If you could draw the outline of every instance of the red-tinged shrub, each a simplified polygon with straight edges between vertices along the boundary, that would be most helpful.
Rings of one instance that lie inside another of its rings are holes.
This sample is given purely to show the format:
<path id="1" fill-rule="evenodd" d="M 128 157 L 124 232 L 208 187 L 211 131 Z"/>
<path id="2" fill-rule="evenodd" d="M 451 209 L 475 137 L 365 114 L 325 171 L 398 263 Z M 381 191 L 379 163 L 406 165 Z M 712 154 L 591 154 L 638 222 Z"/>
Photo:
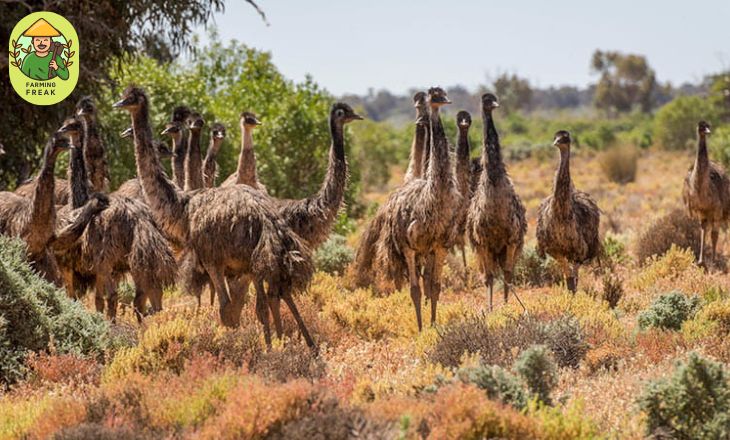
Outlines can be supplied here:
<path id="1" fill-rule="evenodd" d="M 33 439 L 45 439 L 53 437 L 55 433 L 83 422 L 86 416 L 86 411 L 84 403 L 80 400 L 74 399 L 61 399 L 53 401 L 40 417 L 37 418 L 33 426 L 26 435 Z"/>
<path id="2" fill-rule="evenodd" d="M 655 329 L 638 333 L 636 337 L 636 344 L 638 351 L 644 354 L 653 363 L 657 363 L 675 354 L 676 351 L 681 348 L 686 348 L 685 341 L 680 333 Z"/>
<path id="3" fill-rule="evenodd" d="M 606 343 L 595 347 L 589 350 L 586 355 L 585 363 L 591 373 L 595 373 L 601 371 L 614 371 L 618 370 L 620 361 L 631 353 L 627 347 L 610 341 Z"/>
<path id="4" fill-rule="evenodd" d="M 535 422 L 525 415 L 509 407 L 488 399 L 484 392 L 472 386 L 457 384 L 440 389 L 437 394 L 431 411 L 425 422 L 420 425 L 418 430 L 428 432 L 429 438 L 440 439 L 471 439 L 494 438 L 537 438 L 539 433 L 538 427 Z"/>
<path id="5" fill-rule="evenodd" d="M 154 438 L 149 435 L 144 433 L 138 432 L 128 427 L 109 427 L 96 423 L 82 423 L 82 424 L 74 426 L 61 430 L 53 436 L 53 440 L 144 440 Z"/>
<path id="6" fill-rule="evenodd" d="M 300 418 L 310 411 L 312 402 L 317 401 L 317 394 L 313 385 L 303 380 L 299 380 L 279 385 L 272 385 L 254 377 L 249 377 L 231 391 L 228 398 L 216 416 L 208 419 L 200 433 L 200 438 L 219 439 L 262 438 L 270 433 L 279 431 L 283 425 L 290 421 Z"/>
<path id="7" fill-rule="evenodd" d="M 145 394 L 153 385 L 152 380 L 138 373 L 134 373 L 106 385 L 100 389 L 96 395 L 92 396 L 87 405 L 86 423 L 100 424 L 110 428 L 128 427 L 140 432 L 150 433 L 152 416 L 147 405 L 147 400 Z"/>
<path id="8" fill-rule="evenodd" d="M 26 365 L 29 367 L 31 380 L 42 383 L 86 384 L 90 383 L 97 384 L 100 377 L 100 366 L 96 359 L 86 357 L 82 357 L 75 354 L 59 354 L 33 353 L 26 360 Z"/>

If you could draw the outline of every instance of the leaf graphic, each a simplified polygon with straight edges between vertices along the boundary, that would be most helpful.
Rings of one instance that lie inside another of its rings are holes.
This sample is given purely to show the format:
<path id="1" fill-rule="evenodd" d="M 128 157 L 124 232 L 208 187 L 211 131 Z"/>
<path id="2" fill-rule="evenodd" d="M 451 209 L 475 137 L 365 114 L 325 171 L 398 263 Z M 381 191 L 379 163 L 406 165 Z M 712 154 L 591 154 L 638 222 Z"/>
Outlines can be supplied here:
<path id="1" fill-rule="evenodd" d="M 18 63 L 14 61 L 11 61 L 11 65 L 13 65 L 15 67 L 19 67 Z"/>
<path id="2" fill-rule="evenodd" d="M 24 48 L 22 49 L 21 49 L 24 53 L 28 54 L 32 51 L 31 50 L 30 48 Z"/>
<path id="3" fill-rule="evenodd" d="M 70 49 L 72 45 L 72 40 L 68 40 L 68 48 Z"/>
<path id="4" fill-rule="evenodd" d="M 69 58 L 74 56 L 75 55 L 75 51 L 74 51 L 70 53 Z"/>
<path id="5" fill-rule="evenodd" d="M 74 64 L 72 61 L 68 61 L 70 62 L 66 63 L 66 67 L 68 67 Z"/>
<path id="6" fill-rule="evenodd" d="M 64 44 L 61 46 L 67 49 L 69 48 L 68 44 Z"/>
<path id="7" fill-rule="evenodd" d="M 13 39 L 12 42 L 12 46 L 15 48 L 17 44 L 17 41 Z"/>
<path id="8" fill-rule="evenodd" d="M 64 55 L 68 58 L 70 58 L 70 53 L 67 49 L 65 52 L 64 50 Z"/>

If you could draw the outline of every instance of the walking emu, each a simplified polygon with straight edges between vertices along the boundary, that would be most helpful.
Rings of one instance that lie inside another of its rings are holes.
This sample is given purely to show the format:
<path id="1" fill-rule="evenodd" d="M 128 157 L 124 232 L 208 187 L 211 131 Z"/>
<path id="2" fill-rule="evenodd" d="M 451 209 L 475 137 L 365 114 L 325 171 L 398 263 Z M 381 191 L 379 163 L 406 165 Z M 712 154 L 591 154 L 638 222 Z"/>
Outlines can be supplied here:
<path id="1" fill-rule="evenodd" d="M 129 86 L 114 107 L 130 111 L 133 128 L 137 170 L 154 217 L 166 233 L 188 247 L 210 278 L 217 294 L 221 321 L 225 326 L 238 326 L 245 293 L 228 288 L 225 278 L 248 275 L 257 282 L 267 283 L 269 287 L 268 297 L 273 295 L 284 300 L 290 309 L 308 345 L 314 348 L 314 343 L 295 304 L 293 292 L 304 289 L 313 275 L 313 266 L 311 253 L 301 240 L 280 218 L 268 197 L 244 185 L 189 192 L 181 191 L 167 179 L 161 169 L 153 145 L 148 111 L 149 101 L 143 89 Z M 267 344 L 271 343 L 266 293 L 257 291 L 256 309 L 258 317 L 264 324 L 264 334 Z"/>
<path id="2" fill-rule="evenodd" d="M 568 289 L 572 292 L 577 291 L 579 266 L 598 257 L 601 251 L 601 243 L 599 237 L 600 211 L 598 207 L 588 194 L 574 189 L 569 170 L 571 138 L 567 131 L 561 130 L 556 133 L 554 143 L 560 152 L 560 164 L 556 175 L 553 194 L 544 199 L 540 205 L 536 233 L 538 243 L 537 252 L 542 257 L 548 254 L 558 261 L 562 269 Z"/>
<path id="3" fill-rule="evenodd" d="M 707 145 L 707 136 L 711 133 L 710 125 L 704 121 L 700 121 L 697 126 L 698 138 L 698 146 L 695 162 L 689 171 L 684 181 L 683 192 L 683 200 L 689 215 L 699 221 L 701 226 L 699 264 L 705 265 L 705 247 L 708 231 L 711 236 L 711 259 L 710 263 L 714 263 L 716 256 L 716 247 L 720 228 L 725 226 L 730 215 L 730 182 L 724 170 L 716 163 L 709 161 Z"/>
<path id="4" fill-rule="evenodd" d="M 469 239 L 476 253 L 484 283 L 489 292 L 489 309 L 493 310 L 493 293 L 494 275 L 497 269 L 501 269 L 504 277 L 504 301 L 507 302 L 515 263 L 521 252 L 527 228 L 524 206 L 516 192 L 506 170 L 502 157 L 498 134 L 495 127 L 492 112 L 499 105 L 495 95 L 487 93 L 482 96 L 483 141 L 482 164 L 483 169 L 477 189 L 469 207 L 467 219 L 467 228 Z M 469 181 L 462 183 L 465 187 L 469 186 Z"/>
<path id="5" fill-rule="evenodd" d="M 430 146 L 429 163 L 425 178 L 412 180 L 391 194 L 385 206 L 387 213 L 377 248 L 376 267 L 400 289 L 404 279 L 408 279 L 419 331 L 422 330 L 420 281 L 422 277 L 426 297 L 431 301 L 431 324 L 435 325 L 437 307 L 440 291 L 440 279 L 445 255 L 454 242 L 456 231 L 454 212 L 462 203 L 462 197 L 456 187 L 451 167 L 447 141 L 439 112 L 440 107 L 450 103 L 445 91 L 437 86 L 427 91 L 430 110 Z M 419 270 L 419 264 L 425 269 L 422 275 Z"/>

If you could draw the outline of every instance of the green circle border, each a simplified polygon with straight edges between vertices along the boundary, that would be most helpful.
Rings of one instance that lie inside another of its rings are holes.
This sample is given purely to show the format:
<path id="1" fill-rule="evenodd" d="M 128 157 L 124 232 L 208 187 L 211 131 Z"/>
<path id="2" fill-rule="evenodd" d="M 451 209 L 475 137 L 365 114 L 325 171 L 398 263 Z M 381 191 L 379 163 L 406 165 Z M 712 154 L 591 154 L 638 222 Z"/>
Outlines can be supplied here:
<path id="1" fill-rule="evenodd" d="M 43 18 L 61 33 L 67 41 L 71 39 L 72 45 L 70 51 L 76 53 L 68 60 L 73 63 L 69 68 L 69 80 L 62 80 L 54 77 L 56 95 L 26 95 L 27 83 L 46 83 L 47 81 L 29 79 L 19 68 L 12 65 L 12 55 L 8 61 L 9 74 L 12 87 L 19 96 L 31 104 L 44 106 L 56 104 L 66 99 L 74 90 L 78 82 L 79 74 L 79 60 L 80 44 L 75 28 L 66 18 L 54 12 L 42 11 L 29 14 L 20 20 L 12 30 L 8 44 L 8 48 L 11 53 L 15 50 L 12 46 L 13 40 L 17 41 L 24 31 L 39 19 Z M 39 87 L 38 90 L 51 89 L 44 87 Z"/>

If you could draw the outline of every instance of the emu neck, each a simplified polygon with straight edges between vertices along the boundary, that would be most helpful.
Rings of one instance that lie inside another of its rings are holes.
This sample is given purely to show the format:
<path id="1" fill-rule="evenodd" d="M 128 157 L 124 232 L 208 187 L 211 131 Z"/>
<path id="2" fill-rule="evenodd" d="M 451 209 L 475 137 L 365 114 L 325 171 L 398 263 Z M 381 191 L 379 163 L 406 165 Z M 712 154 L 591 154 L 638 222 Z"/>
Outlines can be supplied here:
<path id="1" fill-rule="evenodd" d="M 183 189 L 185 185 L 185 164 L 187 153 L 187 145 L 182 134 L 182 133 L 172 136 L 174 158 L 173 159 L 172 170 L 173 180 L 179 188 Z"/>
<path id="2" fill-rule="evenodd" d="M 499 142 L 499 136 L 496 130 L 491 109 L 482 109 L 483 125 L 483 135 L 484 139 L 483 158 L 484 161 L 483 166 L 486 171 L 483 175 L 483 179 L 493 184 L 497 182 L 506 175 L 506 172 L 501 153 L 501 148 Z"/>
<path id="3" fill-rule="evenodd" d="M 254 149 L 253 138 L 252 134 L 253 128 L 244 125 L 242 129 L 242 143 L 237 170 L 237 184 L 244 184 L 254 188 L 258 187 L 256 159 Z"/>
<path id="4" fill-rule="evenodd" d="M 323 185 L 318 195 L 319 203 L 323 205 L 327 212 L 327 217 L 334 217 L 339 210 L 341 204 L 343 199 L 346 185 L 347 175 L 347 165 L 345 156 L 344 139 L 344 125 L 340 122 L 336 122 L 331 116 L 330 121 L 330 130 L 332 141 L 330 150 L 328 167 L 326 177 Z"/>
<path id="5" fill-rule="evenodd" d="M 202 188 L 204 185 L 202 174 L 202 158 L 200 146 L 200 142 L 201 130 L 196 128 L 190 130 L 188 149 L 185 164 L 185 190 L 188 191 Z"/>
<path id="6" fill-rule="evenodd" d="M 441 191 L 446 191 L 452 183 L 451 177 L 451 168 L 447 142 L 438 107 L 434 106 L 431 110 L 431 126 L 430 155 L 427 174 L 427 179 L 432 183 L 437 185 L 437 189 Z"/>
<path id="7" fill-rule="evenodd" d="M 560 150 L 560 165 L 555 179 L 554 196 L 554 203 L 560 208 L 559 211 L 564 212 L 568 212 L 570 205 L 570 199 L 572 191 L 572 184 L 570 174 L 570 151 L 569 147 Z"/>
<path id="8" fill-rule="evenodd" d="M 149 123 L 147 104 L 143 103 L 139 108 L 132 112 L 132 123 L 134 135 L 135 155 L 138 174 L 148 203 L 156 220 L 168 236 L 182 243 L 186 242 L 189 230 L 189 223 L 183 199 L 176 188 L 167 178 L 163 172 L 157 152 L 152 141 L 152 133 Z"/>
<path id="9" fill-rule="evenodd" d="M 457 160 L 456 168 L 457 172 L 456 178 L 460 193 L 465 196 L 469 193 L 470 173 L 470 146 L 468 136 L 468 127 L 459 127 L 457 142 L 457 148 L 456 152 Z"/>
<path id="10" fill-rule="evenodd" d="M 44 161 L 36 185 L 33 197 L 30 219 L 31 221 L 28 240 L 29 250 L 31 254 L 42 252 L 41 246 L 45 245 L 44 240 L 40 240 L 37 247 L 34 242 L 41 237 L 52 235 L 55 225 L 55 202 L 54 189 L 55 183 L 54 172 L 57 154 L 54 150 L 52 142 L 50 140 L 44 151 Z"/>
<path id="11" fill-rule="evenodd" d="M 222 143 L 222 139 L 211 137 L 210 145 L 207 151 L 205 159 L 203 163 L 205 187 L 209 188 L 215 186 L 215 177 L 217 165 L 216 161 L 219 150 Z"/>
<path id="12" fill-rule="evenodd" d="M 76 137 L 72 137 L 71 141 L 74 146 L 70 153 L 69 172 L 69 178 L 71 193 L 71 205 L 73 209 L 79 208 L 86 204 L 89 198 L 90 191 L 84 156 L 84 149 Z"/>
<path id="13" fill-rule="evenodd" d="M 85 164 L 87 168 L 88 176 L 93 191 L 104 192 L 108 191 L 108 171 L 106 161 L 104 156 L 105 152 L 97 128 L 96 118 L 91 115 L 87 115 L 81 118 L 83 129 L 83 144 Z"/>
<path id="14" fill-rule="evenodd" d="M 704 134 L 699 134 L 697 154 L 694 168 L 696 180 L 698 184 L 704 184 L 709 178 L 709 161 L 706 137 Z"/>
<path id="15" fill-rule="evenodd" d="M 414 134 L 410 155 L 409 166 L 406 175 L 406 180 L 409 180 L 423 177 L 424 150 L 425 150 L 428 127 L 423 125 L 416 124 Z"/>

